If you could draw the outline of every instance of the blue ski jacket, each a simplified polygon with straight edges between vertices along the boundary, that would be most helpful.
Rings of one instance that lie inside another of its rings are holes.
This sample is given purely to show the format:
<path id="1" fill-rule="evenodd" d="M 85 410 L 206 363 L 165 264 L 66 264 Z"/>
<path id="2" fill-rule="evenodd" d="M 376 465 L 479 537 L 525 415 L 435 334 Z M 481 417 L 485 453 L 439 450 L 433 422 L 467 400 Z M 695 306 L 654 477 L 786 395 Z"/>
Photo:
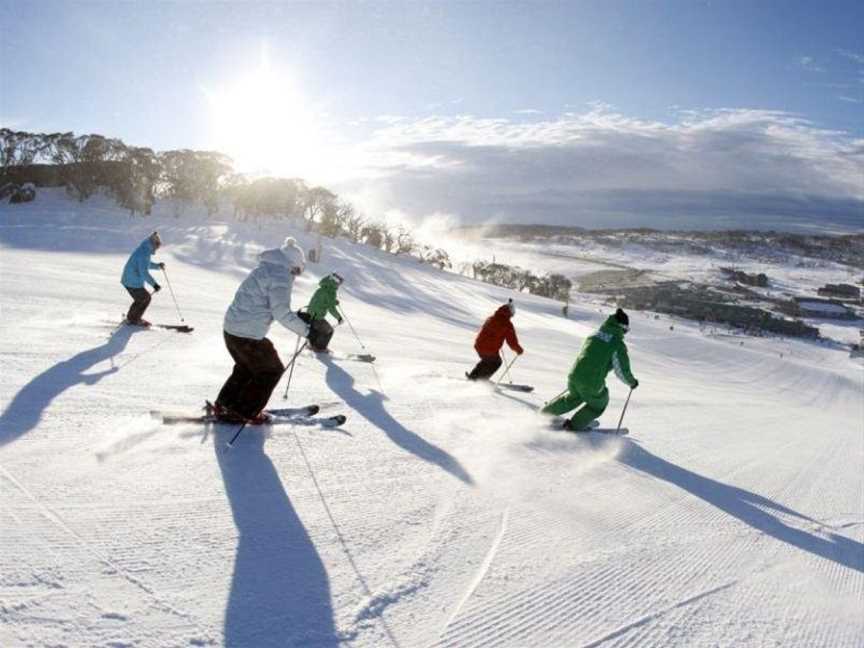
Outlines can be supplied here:
<path id="1" fill-rule="evenodd" d="M 130 256 L 124 267 L 121 282 L 125 286 L 131 288 L 143 288 L 145 281 L 149 284 L 154 287 L 157 283 L 148 270 L 160 268 L 159 264 L 151 262 L 151 257 L 155 250 L 148 237 L 134 251 Z"/>

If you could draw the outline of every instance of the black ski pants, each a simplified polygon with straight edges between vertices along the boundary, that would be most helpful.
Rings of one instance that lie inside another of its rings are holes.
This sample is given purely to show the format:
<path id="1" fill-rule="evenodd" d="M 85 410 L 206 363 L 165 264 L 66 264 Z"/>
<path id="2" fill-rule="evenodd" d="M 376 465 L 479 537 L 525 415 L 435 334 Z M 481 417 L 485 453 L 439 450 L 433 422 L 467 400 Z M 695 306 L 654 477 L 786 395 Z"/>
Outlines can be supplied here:
<path id="1" fill-rule="evenodd" d="M 333 327 L 324 319 L 314 319 L 308 313 L 300 311 L 298 315 L 302 320 L 310 326 L 310 331 L 307 339 L 312 350 L 318 352 L 327 350 L 330 341 L 334 333 Z"/>
<path id="2" fill-rule="evenodd" d="M 468 379 L 475 380 L 481 379 L 485 380 L 490 378 L 502 365 L 502 358 L 498 355 L 493 356 L 481 356 L 480 361 L 468 375 Z"/>
<path id="3" fill-rule="evenodd" d="M 136 323 L 140 320 L 151 301 L 151 294 L 144 288 L 132 288 L 124 285 L 127 291 L 132 296 L 133 301 L 127 313 L 126 318 L 129 323 Z"/>
<path id="4" fill-rule="evenodd" d="M 284 367 L 271 341 L 266 338 L 258 340 L 235 336 L 223 331 L 226 346 L 235 363 L 232 373 L 221 389 L 217 399 L 218 404 L 248 418 L 252 418 L 261 412 L 269 400 L 284 371 Z"/>

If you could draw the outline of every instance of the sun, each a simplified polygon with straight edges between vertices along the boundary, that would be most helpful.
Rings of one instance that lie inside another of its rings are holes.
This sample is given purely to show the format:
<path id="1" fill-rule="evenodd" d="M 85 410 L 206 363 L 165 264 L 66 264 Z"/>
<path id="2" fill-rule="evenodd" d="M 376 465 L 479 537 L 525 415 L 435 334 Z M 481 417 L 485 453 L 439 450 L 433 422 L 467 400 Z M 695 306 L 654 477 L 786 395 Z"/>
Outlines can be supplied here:
<path id="1" fill-rule="evenodd" d="M 317 173 L 323 163 L 318 121 L 307 100 L 302 96 L 290 75 L 274 70 L 265 57 L 257 68 L 223 88 L 206 92 L 210 116 L 211 138 L 215 149 L 232 157 L 237 171 L 248 173 L 303 178 Z"/>

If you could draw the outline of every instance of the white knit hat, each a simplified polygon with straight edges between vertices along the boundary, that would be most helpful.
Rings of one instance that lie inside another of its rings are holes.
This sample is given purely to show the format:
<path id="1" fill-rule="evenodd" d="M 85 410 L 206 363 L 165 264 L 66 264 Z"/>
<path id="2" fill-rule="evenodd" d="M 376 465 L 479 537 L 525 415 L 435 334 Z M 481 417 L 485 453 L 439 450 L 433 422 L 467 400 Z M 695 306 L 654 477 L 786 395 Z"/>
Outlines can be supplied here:
<path id="1" fill-rule="evenodd" d="M 284 241 L 280 249 L 285 257 L 287 262 L 287 265 L 292 268 L 298 268 L 302 271 L 305 267 L 305 256 L 303 251 L 299 246 L 294 238 L 289 236 Z"/>

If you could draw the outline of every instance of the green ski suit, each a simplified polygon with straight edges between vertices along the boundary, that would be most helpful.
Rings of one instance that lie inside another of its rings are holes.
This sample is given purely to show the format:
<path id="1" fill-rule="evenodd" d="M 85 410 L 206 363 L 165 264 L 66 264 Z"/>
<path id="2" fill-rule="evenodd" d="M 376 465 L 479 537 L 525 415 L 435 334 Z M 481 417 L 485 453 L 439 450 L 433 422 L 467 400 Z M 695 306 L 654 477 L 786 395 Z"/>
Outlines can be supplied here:
<path id="1" fill-rule="evenodd" d="M 614 369 L 617 376 L 633 389 L 638 383 L 631 373 L 627 349 L 623 339 L 625 330 L 614 316 L 610 316 L 597 332 L 587 338 L 568 376 L 568 391 L 545 406 L 542 411 L 547 414 L 562 415 L 584 404 L 586 405 L 571 418 L 570 428 L 576 430 L 584 428 L 603 413 L 608 405 L 609 395 L 605 383 L 607 374 Z"/>
<path id="2" fill-rule="evenodd" d="M 342 321 L 342 317 L 337 308 L 339 302 L 336 296 L 338 285 L 335 279 L 328 275 L 323 278 L 319 283 L 319 287 L 314 294 L 306 310 L 314 321 L 324 319 L 328 311 L 340 324 Z"/>

